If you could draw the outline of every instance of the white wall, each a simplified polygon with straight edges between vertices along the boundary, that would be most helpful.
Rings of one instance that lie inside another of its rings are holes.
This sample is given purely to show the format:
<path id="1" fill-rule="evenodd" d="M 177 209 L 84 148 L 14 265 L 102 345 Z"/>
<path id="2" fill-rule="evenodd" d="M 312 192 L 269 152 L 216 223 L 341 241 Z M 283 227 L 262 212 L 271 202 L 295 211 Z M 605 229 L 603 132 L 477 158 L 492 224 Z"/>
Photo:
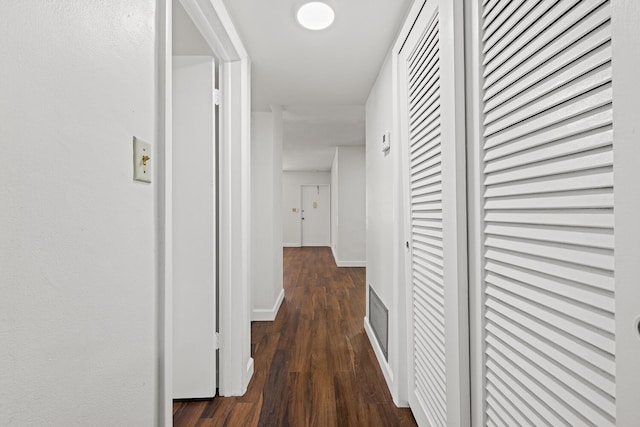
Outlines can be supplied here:
<path id="1" fill-rule="evenodd" d="M 402 190 L 402 182 L 398 136 L 391 133 L 391 149 L 387 155 L 382 152 L 382 137 L 384 133 L 393 129 L 394 118 L 393 103 L 393 77 L 391 55 L 388 54 L 366 104 L 366 164 L 367 222 L 366 233 L 367 285 L 372 287 L 389 311 L 388 360 L 385 360 L 370 329 L 368 332 L 395 403 L 407 407 L 406 329 L 404 279 L 404 259 L 405 253 L 403 237 Z M 368 316 L 364 324 L 368 328 Z"/>
<path id="2" fill-rule="evenodd" d="M 284 134 L 283 113 L 281 107 L 272 106 L 274 126 L 273 141 L 273 167 L 272 171 L 273 179 L 273 221 L 271 230 L 273 245 L 272 244 L 273 281 L 274 285 L 273 289 L 277 299 L 272 306 L 271 310 L 274 311 L 273 317 L 275 320 L 275 315 L 279 306 L 284 298 L 283 277 L 283 226 L 281 214 L 282 208 L 282 184 L 283 174 L 282 170 L 283 154 L 283 142 Z"/>
<path id="3" fill-rule="evenodd" d="M 394 144 L 386 156 L 381 150 L 382 146 L 382 134 L 392 129 L 391 82 L 391 63 L 388 59 L 384 64 L 377 81 L 370 94 L 366 106 L 367 123 L 366 134 L 366 142 L 367 146 L 366 161 L 367 205 L 366 209 L 367 225 L 366 233 L 367 237 L 367 282 L 373 288 L 387 308 L 394 309 L 393 305 L 393 231 L 395 226 L 393 212 L 394 204 L 393 183 L 395 178 L 394 173 L 394 163 L 400 152 Z"/>
<path id="4" fill-rule="evenodd" d="M 336 189 L 331 192 L 331 247 L 334 258 L 337 258 L 336 254 L 338 238 L 338 228 L 339 224 L 338 217 L 338 177 L 338 162 L 337 149 L 333 158 L 330 175 L 331 183 L 331 188 Z"/>
<path id="5" fill-rule="evenodd" d="M 336 147 L 336 155 L 332 172 L 333 192 L 337 194 L 336 199 L 336 211 L 333 217 L 332 228 L 336 230 L 332 247 L 337 266 L 366 266 L 366 193 L 365 170 L 365 147 L 361 146 Z"/>
<path id="6" fill-rule="evenodd" d="M 299 247 L 301 244 L 301 218 L 300 214 L 301 204 L 301 190 L 300 186 L 304 184 L 330 184 L 331 177 L 330 172 L 287 171 L 282 173 L 282 240 L 284 246 Z M 291 211 L 294 207 L 298 212 Z M 333 195 L 333 188 L 331 192 Z"/>
<path id="7" fill-rule="evenodd" d="M 281 167 L 282 157 L 282 110 L 275 107 L 273 113 L 252 113 L 252 120 L 252 276 L 252 320 L 274 320 L 283 297 L 282 258 L 282 222 L 281 213 L 282 171 Z"/>
<path id="8" fill-rule="evenodd" d="M 0 343 L 0 425 L 129 426 L 153 426 L 158 424 L 157 290 L 155 286 L 155 183 L 145 184 L 132 181 L 132 136 L 152 142 L 152 168 L 155 150 L 156 28 L 155 1 L 60 0 L 55 2 L 3 2 L 0 23 L 2 68 L 0 114 Z"/>

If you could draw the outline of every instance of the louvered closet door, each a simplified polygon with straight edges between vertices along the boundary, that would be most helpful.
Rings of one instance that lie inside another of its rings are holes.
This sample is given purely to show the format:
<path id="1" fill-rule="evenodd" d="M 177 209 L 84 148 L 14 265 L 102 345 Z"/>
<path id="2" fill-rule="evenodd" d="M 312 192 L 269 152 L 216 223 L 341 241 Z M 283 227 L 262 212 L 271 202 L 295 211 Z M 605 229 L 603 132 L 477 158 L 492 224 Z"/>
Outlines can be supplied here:
<path id="1" fill-rule="evenodd" d="M 472 181 L 478 184 L 479 234 L 478 285 L 481 289 L 478 328 L 481 365 L 477 377 L 481 384 L 481 404 L 473 407 L 481 411 L 482 423 L 491 426 L 542 426 L 581 425 L 608 426 L 616 425 L 616 375 L 614 297 L 614 217 L 611 34 L 611 4 L 604 0 L 518 1 L 484 0 L 477 11 L 479 57 L 479 126 L 477 175 Z"/>
<path id="2" fill-rule="evenodd" d="M 434 426 L 446 426 L 447 413 L 446 406 L 446 381 L 443 250 L 442 157 L 440 94 L 439 21 L 435 10 L 431 15 L 426 31 L 408 59 L 409 107 L 410 176 L 412 260 L 412 276 L 414 338 L 414 392 L 416 400 Z"/>
<path id="3" fill-rule="evenodd" d="M 465 220 L 458 220 L 460 209 L 457 205 L 456 174 L 461 168 L 457 163 L 456 141 L 458 120 L 455 115 L 455 91 L 453 41 L 441 39 L 441 28 L 451 27 L 453 10 L 450 6 L 442 10 L 439 1 L 427 1 L 418 17 L 399 57 L 399 67 L 401 78 L 401 101 L 405 108 L 402 120 L 405 133 L 405 144 L 408 216 L 411 253 L 408 269 L 410 280 L 410 300 L 408 306 L 412 322 L 411 343 L 412 365 L 410 369 L 410 405 L 420 425 L 443 426 L 460 426 L 465 410 L 461 408 L 459 359 L 453 356 L 461 351 L 458 332 L 459 302 L 458 285 L 466 286 L 459 267 L 458 250 L 458 237 L 463 234 L 458 228 Z M 461 405 L 468 408 L 468 401 Z M 464 147 L 463 138 L 459 143 Z"/>

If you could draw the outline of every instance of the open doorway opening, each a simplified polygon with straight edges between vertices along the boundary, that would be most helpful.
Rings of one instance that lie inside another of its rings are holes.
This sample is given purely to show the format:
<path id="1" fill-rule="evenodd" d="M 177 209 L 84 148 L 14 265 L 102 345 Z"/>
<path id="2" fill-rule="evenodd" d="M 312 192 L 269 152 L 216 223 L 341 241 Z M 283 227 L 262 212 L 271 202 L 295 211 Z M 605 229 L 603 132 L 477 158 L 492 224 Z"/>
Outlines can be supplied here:
<path id="1" fill-rule="evenodd" d="M 207 228 L 217 230 L 217 240 L 220 250 L 215 249 L 215 236 L 208 238 L 207 249 L 212 256 L 207 268 L 208 277 L 217 275 L 219 308 L 217 312 L 219 337 L 211 338 L 211 342 L 225 341 L 219 350 L 218 393 L 222 396 L 238 396 L 244 393 L 253 374 L 250 339 L 250 298 L 249 294 L 250 272 L 250 216 L 249 211 L 250 199 L 250 64 L 248 55 L 222 2 L 207 0 L 164 0 L 159 3 L 158 120 L 157 182 L 158 250 L 157 262 L 159 291 L 158 295 L 160 384 L 159 397 L 160 405 L 159 425 L 172 426 L 172 401 L 175 395 L 174 356 L 174 318 L 178 316 L 174 311 L 174 287 L 180 280 L 176 280 L 174 212 L 179 196 L 173 191 L 178 170 L 174 170 L 174 156 L 181 147 L 173 139 L 173 87 L 174 57 L 182 55 L 215 57 L 220 84 L 220 117 L 218 129 L 218 151 L 206 155 L 207 169 L 216 179 L 209 181 L 201 178 L 197 185 L 207 186 L 208 209 L 210 213 L 219 207 L 216 218 L 209 214 Z M 195 37 L 180 37 L 179 16 L 174 17 L 174 8 L 180 15 L 182 5 L 193 25 L 186 33 Z M 213 101 L 213 91 L 206 92 Z M 197 50 L 209 46 L 205 52 Z M 207 327 L 215 323 L 207 320 Z M 192 153 L 187 150 L 186 160 Z M 217 317 L 209 313 L 208 319 Z M 212 73 L 210 81 L 215 81 Z"/>
<path id="2" fill-rule="evenodd" d="M 215 396 L 217 387 L 217 246 L 217 139 L 215 95 L 216 63 L 212 51 L 179 1 L 173 0 L 172 117 L 173 156 L 172 160 L 173 260 L 173 399 L 211 398 Z"/>

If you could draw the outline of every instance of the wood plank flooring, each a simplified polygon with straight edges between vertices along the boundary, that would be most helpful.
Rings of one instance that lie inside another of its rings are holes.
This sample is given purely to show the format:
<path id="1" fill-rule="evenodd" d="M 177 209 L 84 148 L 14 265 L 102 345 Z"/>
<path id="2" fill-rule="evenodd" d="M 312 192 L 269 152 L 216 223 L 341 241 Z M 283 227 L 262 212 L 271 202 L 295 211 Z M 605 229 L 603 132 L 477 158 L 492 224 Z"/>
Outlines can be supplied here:
<path id="1" fill-rule="evenodd" d="M 208 401 L 186 401 L 173 403 L 174 423 L 176 427 L 232 426 L 245 427 L 254 426 L 331 427 L 416 426 L 415 421 L 409 409 L 397 409 L 393 403 L 385 381 L 363 327 L 365 311 L 365 268 L 337 268 L 329 248 L 284 248 L 284 277 L 285 299 L 274 322 L 253 322 L 252 327 L 252 350 L 255 361 L 255 373 L 244 397 L 218 398 Z"/>

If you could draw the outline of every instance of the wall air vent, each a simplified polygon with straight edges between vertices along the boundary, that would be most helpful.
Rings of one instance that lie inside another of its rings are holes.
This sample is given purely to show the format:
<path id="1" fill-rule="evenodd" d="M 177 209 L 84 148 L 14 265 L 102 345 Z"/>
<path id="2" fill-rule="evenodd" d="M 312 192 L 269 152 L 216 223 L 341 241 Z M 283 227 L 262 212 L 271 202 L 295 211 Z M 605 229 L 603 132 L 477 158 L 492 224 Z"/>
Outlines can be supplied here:
<path id="1" fill-rule="evenodd" d="M 369 284 L 369 321 L 375 335 L 386 360 L 388 360 L 388 310 L 371 286 Z"/>

